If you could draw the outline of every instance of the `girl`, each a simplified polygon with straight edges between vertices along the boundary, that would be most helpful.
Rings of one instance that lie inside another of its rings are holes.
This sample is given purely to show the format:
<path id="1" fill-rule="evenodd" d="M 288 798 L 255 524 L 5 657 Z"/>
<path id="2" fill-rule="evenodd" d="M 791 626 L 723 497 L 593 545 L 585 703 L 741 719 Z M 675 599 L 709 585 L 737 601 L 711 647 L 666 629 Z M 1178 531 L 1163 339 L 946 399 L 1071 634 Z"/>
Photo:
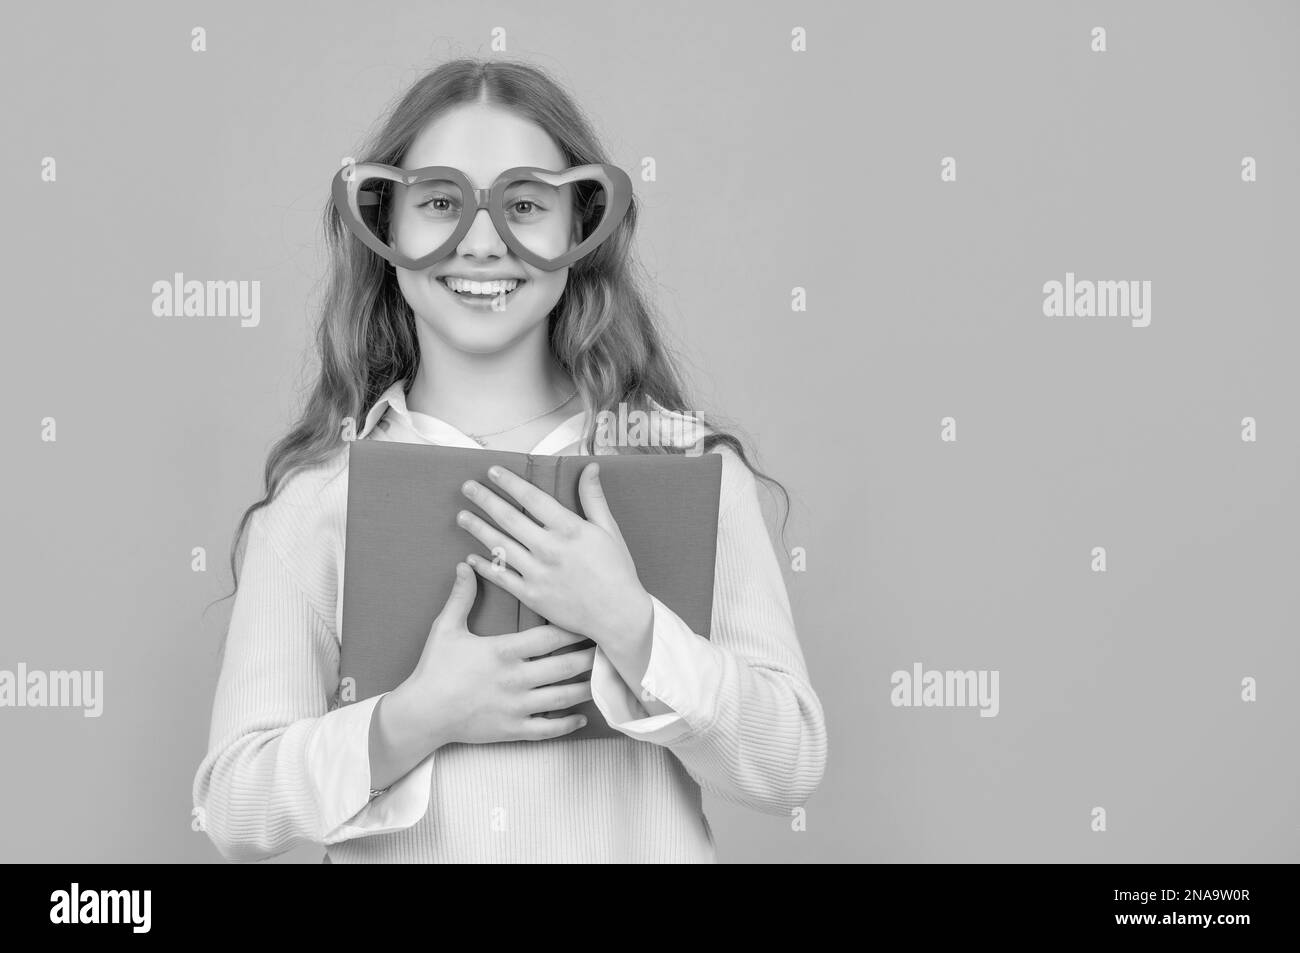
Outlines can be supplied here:
<path id="1" fill-rule="evenodd" d="M 360 419 L 357 437 L 552 454 L 593 454 L 597 415 L 618 407 L 682 413 L 689 405 L 629 266 L 637 204 L 616 209 L 619 173 L 605 179 L 604 206 L 596 204 L 592 180 L 528 183 L 491 210 L 473 205 L 508 170 L 610 167 L 586 120 L 557 84 L 534 66 L 458 59 L 428 73 L 402 98 L 367 153 L 368 164 L 341 171 L 325 222 L 333 268 L 317 334 L 321 371 L 301 418 L 269 454 L 265 497 L 243 513 L 230 558 L 237 588 L 212 717 L 209 750 L 193 781 L 197 818 L 225 858 L 265 859 L 307 842 L 325 845 L 328 862 L 715 862 L 713 835 L 701 808 L 701 789 L 761 811 L 787 815 L 810 796 L 823 776 L 827 744 L 821 705 L 808 680 L 781 574 L 756 495 L 756 475 L 738 438 L 713 428 L 702 446 L 724 455 L 711 638 L 700 637 L 644 589 L 600 490 L 598 466 L 587 466 L 580 481 L 585 520 L 510 475 L 467 483 L 460 524 L 489 551 L 505 552 L 504 570 L 477 552 L 468 553 L 413 675 L 391 692 L 342 707 L 330 706 L 338 688 L 349 424 Z M 551 624 L 510 635 L 480 638 L 466 631 L 466 615 L 480 585 L 504 586 Z M 341 195 L 369 163 L 393 167 L 362 224 Z M 581 716 L 543 717 L 591 698 L 619 736 L 566 740 Z M 401 170 L 455 169 L 424 182 L 400 183 Z M 597 238 L 563 267 L 552 267 L 589 238 Z M 594 646 L 542 657 L 587 638 Z M 590 671 L 590 680 L 554 684 Z M 506 505 L 522 503 L 532 520 Z"/>

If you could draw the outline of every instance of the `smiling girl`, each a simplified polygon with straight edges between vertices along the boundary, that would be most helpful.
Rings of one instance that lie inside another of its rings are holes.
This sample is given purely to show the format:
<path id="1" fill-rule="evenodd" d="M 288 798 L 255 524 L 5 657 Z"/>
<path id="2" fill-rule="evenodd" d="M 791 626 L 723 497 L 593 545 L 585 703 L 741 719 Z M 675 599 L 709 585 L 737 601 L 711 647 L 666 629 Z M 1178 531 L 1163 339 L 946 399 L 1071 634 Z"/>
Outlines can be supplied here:
<path id="1" fill-rule="evenodd" d="M 593 455 L 597 416 L 620 407 L 680 415 L 689 405 L 631 268 L 637 202 L 616 208 L 627 177 L 611 165 L 579 110 L 557 84 L 535 67 L 502 61 L 457 60 L 424 75 L 396 106 L 360 163 L 341 172 L 325 223 L 333 264 L 317 338 L 321 371 L 300 419 L 269 453 L 263 498 L 243 513 L 230 561 L 245 541 L 206 754 L 192 792 L 204 829 L 226 859 L 255 861 L 306 843 L 324 845 L 330 862 L 714 862 L 714 838 L 702 810 L 701 789 L 757 810 L 787 816 L 813 793 L 823 776 L 827 745 L 821 704 L 808 679 L 782 576 L 759 504 L 756 475 L 738 438 L 713 427 L 703 449 L 723 455 L 711 638 L 702 637 L 643 588 L 590 464 L 579 481 L 583 518 L 507 472 L 465 485 L 466 559 L 413 674 L 390 693 L 334 708 L 339 684 L 349 421 L 361 421 L 355 437 L 546 454 Z M 479 638 L 465 628 L 479 586 L 505 587 L 550 623 L 509 635 Z M 581 716 L 544 717 L 589 699 L 618 732 L 617 737 L 569 738 Z M 543 657 L 590 638 L 591 648 Z M 504 571 L 480 553 L 505 552 Z"/>

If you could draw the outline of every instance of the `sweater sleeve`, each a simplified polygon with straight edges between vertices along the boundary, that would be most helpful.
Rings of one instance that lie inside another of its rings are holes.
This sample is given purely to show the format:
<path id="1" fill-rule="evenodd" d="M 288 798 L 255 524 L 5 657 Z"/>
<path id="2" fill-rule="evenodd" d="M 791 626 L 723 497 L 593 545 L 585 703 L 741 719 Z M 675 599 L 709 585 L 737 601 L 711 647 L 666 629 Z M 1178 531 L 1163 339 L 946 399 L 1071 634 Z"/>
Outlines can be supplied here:
<path id="1" fill-rule="evenodd" d="M 788 595 L 762 513 L 754 477 L 737 455 L 724 453 L 723 505 L 719 518 L 711 639 L 692 632 L 684 621 L 658 599 L 653 599 L 652 652 L 640 689 L 673 710 L 649 715 L 598 648 L 592 679 L 594 701 L 613 726 L 628 736 L 668 747 L 702 788 L 727 800 L 767 813 L 786 814 L 809 799 L 823 777 L 828 749 L 822 704 L 811 686 L 793 622 Z"/>
<path id="2" fill-rule="evenodd" d="M 370 799 L 369 724 L 379 696 L 331 711 L 328 706 L 338 686 L 338 644 L 317 607 L 307 598 L 262 526 L 259 510 L 252 520 L 213 707 L 208 753 L 198 768 L 193 787 L 194 803 L 203 828 L 226 860 L 262 860 L 306 843 L 326 845 L 356 837 L 408 828 L 428 810 L 432 754 L 375 800 Z"/>

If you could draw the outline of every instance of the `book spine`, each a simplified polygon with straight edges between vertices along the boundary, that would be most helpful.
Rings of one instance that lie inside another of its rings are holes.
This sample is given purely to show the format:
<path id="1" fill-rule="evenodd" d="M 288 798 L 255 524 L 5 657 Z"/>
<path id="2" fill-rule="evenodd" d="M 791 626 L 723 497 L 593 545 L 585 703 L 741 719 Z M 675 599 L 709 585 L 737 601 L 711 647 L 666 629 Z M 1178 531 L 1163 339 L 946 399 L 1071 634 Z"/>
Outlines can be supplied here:
<path id="1" fill-rule="evenodd" d="M 517 631 L 523 631 L 528 628 L 546 624 L 546 620 L 522 602 L 517 602 Z M 525 473 L 524 477 L 528 482 L 541 489 L 546 490 L 539 471 L 545 468 L 538 466 L 539 459 L 529 453 L 526 457 Z M 549 458 L 542 457 L 543 461 Z"/>

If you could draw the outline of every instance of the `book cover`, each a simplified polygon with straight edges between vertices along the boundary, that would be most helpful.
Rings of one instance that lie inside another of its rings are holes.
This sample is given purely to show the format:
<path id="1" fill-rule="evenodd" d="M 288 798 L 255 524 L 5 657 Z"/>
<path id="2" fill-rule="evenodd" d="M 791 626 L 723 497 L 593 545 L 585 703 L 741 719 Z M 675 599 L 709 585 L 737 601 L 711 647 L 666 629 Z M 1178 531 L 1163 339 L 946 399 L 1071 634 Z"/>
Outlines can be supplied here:
<path id="1" fill-rule="evenodd" d="M 470 478 L 496 491 L 486 472 L 492 464 L 503 466 L 555 497 L 563 505 L 582 516 L 577 487 L 580 471 L 591 462 L 599 462 L 602 486 L 646 590 L 672 609 L 701 637 L 710 634 L 722 458 L 718 455 L 630 454 L 591 456 L 558 456 L 361 439 L 350 444 L 340 668 L 340 704 L 357 702 L 394 688 L 415 669 L 435 618 L 452 590 L 455 565 L 471 552 L 491 558 L 485 547 L 454 520 L 462 508 L 487 518 L 459 489 Z M 467 628 L 483 638 L 518 631 L 547 622 L 503 589 L 480 577 Z M 607 724 L 592 700 L 548 715 L 585 714 L 589 723 L 565 738 L 625 737 Z M 584 640 L 559 652 L 577 651 L 595 644 Z M 507 494 L 497 494 L 522 511 Z M 589 672 L 568 681 L 591 678 Z"/>

